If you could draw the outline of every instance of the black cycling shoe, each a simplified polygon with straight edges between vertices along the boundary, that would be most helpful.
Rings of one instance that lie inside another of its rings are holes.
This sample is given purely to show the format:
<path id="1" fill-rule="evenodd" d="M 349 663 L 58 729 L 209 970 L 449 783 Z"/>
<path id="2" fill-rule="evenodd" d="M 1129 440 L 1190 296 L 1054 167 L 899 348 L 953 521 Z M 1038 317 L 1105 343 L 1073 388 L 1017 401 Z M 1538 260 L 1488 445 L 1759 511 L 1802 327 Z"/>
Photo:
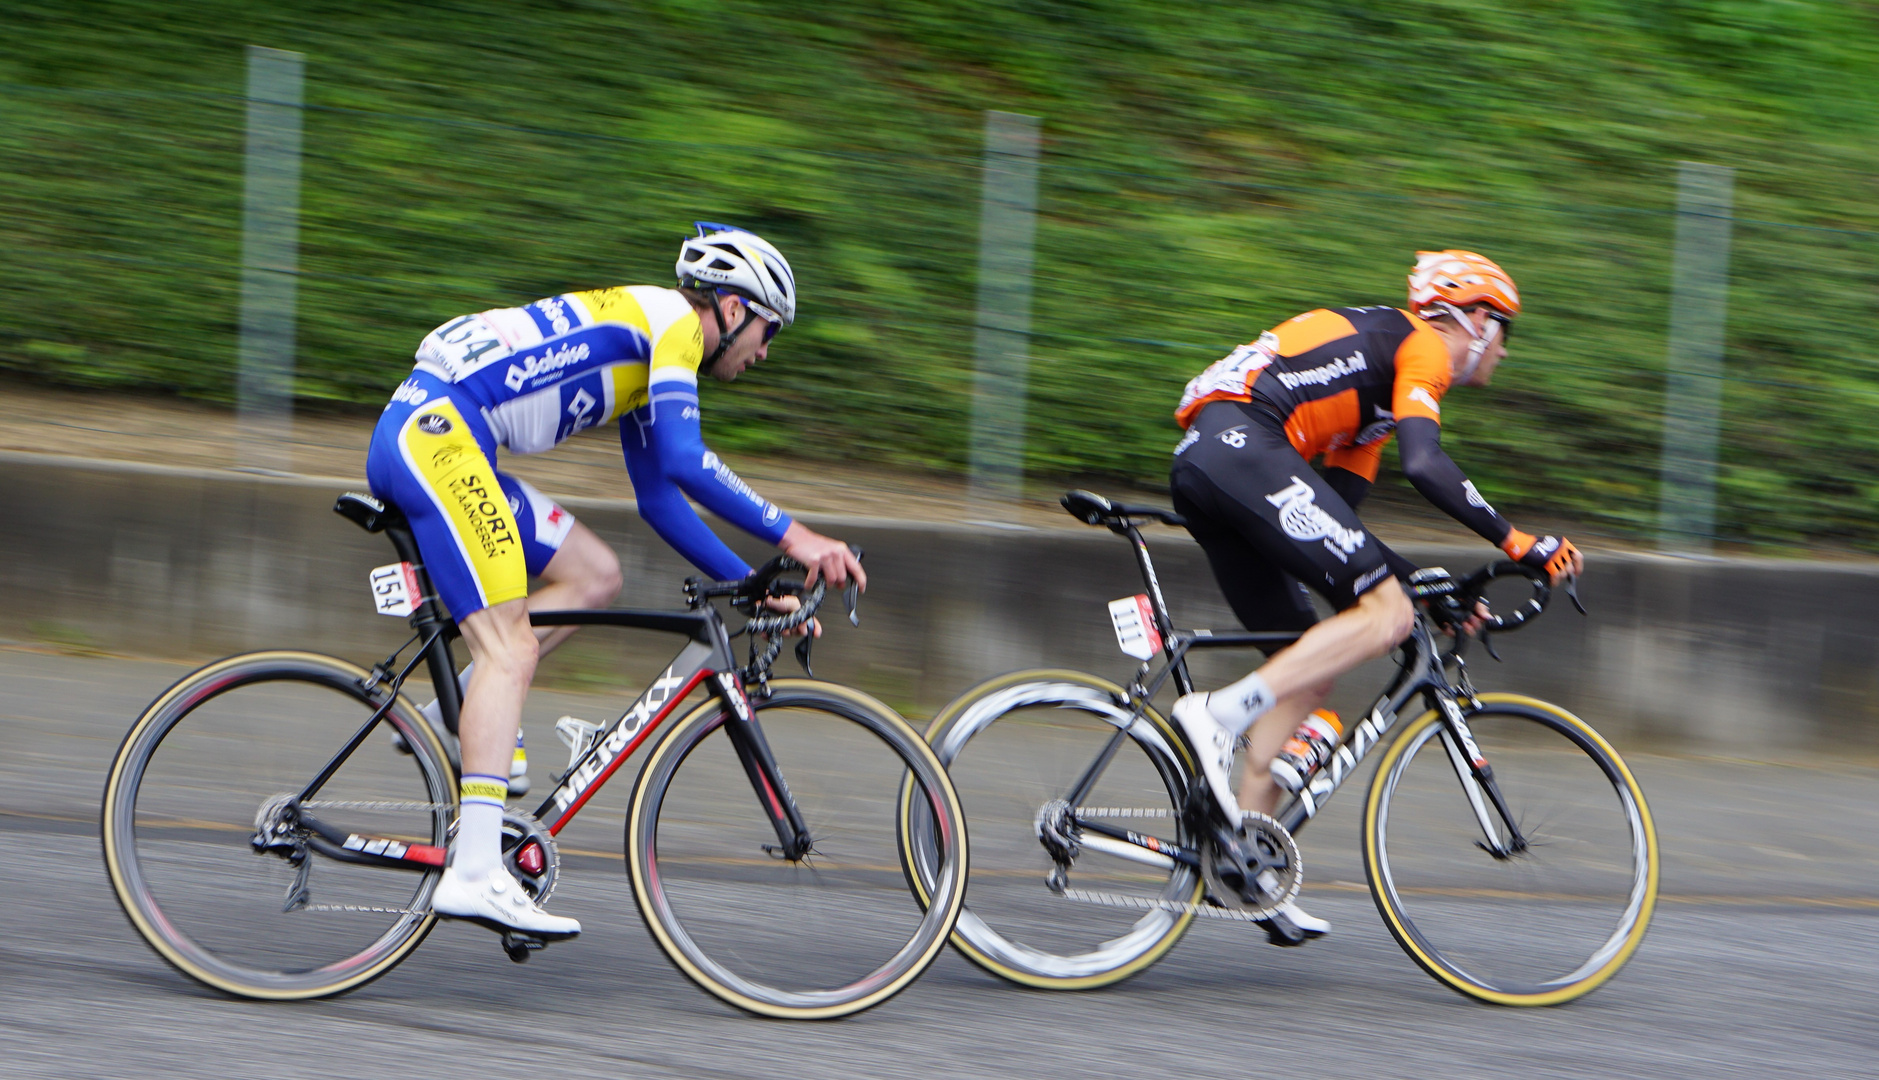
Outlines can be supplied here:
<path id="1" fill-rule="evenodd" d="M 1272 916 L 1257 923 L 1266 933 L 1271 944 L 1283 947 L 1295 947 L 1303 945 L 1321 934 L 1310 934 L 1299 927 L 1283 913 L 1276 913 Z"/>

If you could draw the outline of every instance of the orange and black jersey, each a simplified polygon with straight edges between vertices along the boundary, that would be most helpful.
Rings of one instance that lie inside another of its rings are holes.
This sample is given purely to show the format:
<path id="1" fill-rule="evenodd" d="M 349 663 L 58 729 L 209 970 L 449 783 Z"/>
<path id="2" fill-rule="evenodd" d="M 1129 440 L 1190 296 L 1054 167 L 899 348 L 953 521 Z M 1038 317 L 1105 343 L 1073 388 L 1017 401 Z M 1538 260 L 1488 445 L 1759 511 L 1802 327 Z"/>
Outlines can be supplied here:
<path id="1" fill-rule="evenodd" d="M 1429 501 L 1494 544 L 1500 544 L 1512 528 L 1486 501 L 1440 448 L 1441 400 L 1451 381 L 1447 343 L 1425 321 L 1389 305 L 1315 310 L 1286 321 L 1212 365 L 1188 384 L 1175 416 L 1188 435 L 1177 454 L 1195 438 L 1194 422 L 1202 410 L 1214 402 L 1236 401 L 1249 416 L 1279 425 L 1289 443 L 1307 461 L 1322 455 L 1327 477 L 1353 507 L 1378 473 L 1382 449 L 1393 433 L 1400 437 L 1403 473 Z"/>
<path id="2" fill-rule="evenodd" d="M 1186 429 L 1202 407 L 1215 400 L 1233 400 L 1261 405 L 1282 423 L 1290 443 L 1308 460 L 1324 454 L 1326 463 L 1375 481 L 1382 447 L 1403 417 L 1418 416 L 1440 423 L 1440 401 L 1449 384 L 1449 359 L 1445 343 L 1425 322 L 1395 307 L 1380 306 L 1316 310 L 1292 318 L 1217 362 L 1188 384 L 1175 418 Z"/>

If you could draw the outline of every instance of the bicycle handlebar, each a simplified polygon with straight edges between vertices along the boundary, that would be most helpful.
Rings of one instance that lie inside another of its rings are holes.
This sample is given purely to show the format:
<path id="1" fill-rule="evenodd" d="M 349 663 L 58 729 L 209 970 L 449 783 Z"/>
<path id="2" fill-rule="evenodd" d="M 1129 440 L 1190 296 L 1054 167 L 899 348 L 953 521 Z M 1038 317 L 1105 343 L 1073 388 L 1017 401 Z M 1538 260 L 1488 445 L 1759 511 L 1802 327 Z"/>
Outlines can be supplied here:
<path id="1" fill-rule="evenodd" d="M 795 630 L 814 618 L 826 595 L 827 579 L 820 579 L 805 592 L 800 582 L 780 580 L 784 575 L 806 570 L 802 563 L 786 555 L 778 555 L 762 564 L 746 577 L 735 581 L 706 582 L 696 577 L 686 579 L 684 591 L 690 605 L 696 608 L 712 599 L 728 599 L 735 610 L 754 615 L 743 629 L 754 636 L 773 636 Z M 801 598 L 801 605 L 796 611 L 756 614 L 763 599 L 793 594 Z M 857 625 L 858 583 L 851 580 L 841 592 L 850 622 Z M 859 546 L 850 544 L 849 548 L 859 561 L 865 555 Z"/>
<path id="2" fill-rule="evenodd" d="M 1499 577 L 1518 576 L 1527 578 L 1533 586 L 1533 595 L 1511 612 L 1490 616 L 1481 629 L 1483 633 L 1500 632 L 1516 629 L 1544 611 L 1551 595 L 1550 579 L 1544 570 L 1505 560 L 1500 560 L 1483 566 L 1461 582 L 1457 597 L 1462 614 L 1470 613 L 1488 585 Z"/>

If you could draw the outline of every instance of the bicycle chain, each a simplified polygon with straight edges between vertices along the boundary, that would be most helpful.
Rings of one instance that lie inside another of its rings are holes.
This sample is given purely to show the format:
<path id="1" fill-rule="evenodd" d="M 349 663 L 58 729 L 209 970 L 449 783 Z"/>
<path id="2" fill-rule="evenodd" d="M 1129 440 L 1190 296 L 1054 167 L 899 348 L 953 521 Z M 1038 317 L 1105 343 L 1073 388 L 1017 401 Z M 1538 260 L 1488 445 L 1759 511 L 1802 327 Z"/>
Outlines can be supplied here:
<path id="1" fill-rule="evenodd" d="M 429 912 L 406 908 L 396 908 L 362 905 L 328 904 L 309 904 L 292 910 L 298 912 L 303 911 L 307 912 L 376 913 L 402 915 L 423 915 Z"/>
<path id="2" fill-rule="evenodd" d="M 1142 910 L 1160 910 L 1228 921 L 1261 922 L 1264 917 L 1244 910 L 1215 907 L 1211 905 L 1131 896 L 1123 894 L 1095 892 L 1067 886 L 1056 895 L 1068 900 L 1095 905 Z"/>
<path id="3" fill-rule="evenodd" d="M 1250 911 L 1243 909 L 1094 891 L 1071 887 L 1066 884 L 1060 889 L 1054 887 L 1050 890 L 1066 900 L 1095 905 L 1140 910 L 1158 910 L 1226 921 L 1261 923 L 1270 917 L 1271 911 Z M 1144 819 L 1165 819 L 1179 816 L 1175 809 L 1157 808 L 1077 807 L 1073 812 L 1077 818 Z"/>
<path id="4" fill-rule="evenodd" d="M 451 806 L 447 804 L 376 800 L 315 800 L 302 803 L 303 807 L 312 809 L 389 810 L 423 811 L 452 810 Z M 389 914 L 404 916 L 422 916 L 428 912 L 415 909 L 365 905 L 337 904 L 305 904 L 291 909 L 296 912 Z"/>
<path id="5" fill-rule="evenodd" d="M 354 800 L 316 800 L 300 804 L 304 808 L 335 809 L 410 810 L 432 811 L 455 809 L 448 804 L 390 801 Z"/>

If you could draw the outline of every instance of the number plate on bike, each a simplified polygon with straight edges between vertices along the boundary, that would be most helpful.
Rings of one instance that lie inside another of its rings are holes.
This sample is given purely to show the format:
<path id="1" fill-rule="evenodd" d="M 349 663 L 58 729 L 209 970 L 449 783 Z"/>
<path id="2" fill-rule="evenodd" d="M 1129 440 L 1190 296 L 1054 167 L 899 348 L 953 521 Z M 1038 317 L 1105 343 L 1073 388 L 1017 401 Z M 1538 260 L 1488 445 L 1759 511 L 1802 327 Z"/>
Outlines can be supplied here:
<path id="1" fill-rule="evenodd" d="M 408 617 L 414 610 L 418 587 L 414 570 L 411 563 L 399 562 L 373 569 L 369 576 L 369 583 L 378 613 L 389 616 Z"/>
<path id="2" fill-rule="evenodd" d="M 1145 593 L 1109 602 L 1109 611 L 1120 649 L 1127 655 L 1143 660 L 1151 660 L 1162 648 L 1162 638 L 1155 624 L 1149 599 Z"/>

